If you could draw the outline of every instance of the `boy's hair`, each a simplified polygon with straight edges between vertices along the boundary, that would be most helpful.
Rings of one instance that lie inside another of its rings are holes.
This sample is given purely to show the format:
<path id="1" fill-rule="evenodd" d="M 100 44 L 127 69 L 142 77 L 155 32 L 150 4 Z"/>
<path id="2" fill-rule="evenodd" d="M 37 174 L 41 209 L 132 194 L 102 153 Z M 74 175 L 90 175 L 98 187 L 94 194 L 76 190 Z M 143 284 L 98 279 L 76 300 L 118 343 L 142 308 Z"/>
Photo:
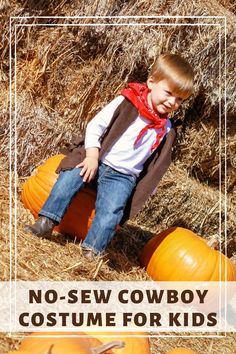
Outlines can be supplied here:
<path id="1" fill-rule="evenodd" d="M 160 55 L 154 63 L 151 68 L 150 72 L 149 77 L 151 76 L 154 80 L 158 82 L 161 80 L 166 79 L 172 87 L 173 91 L 182 98 L 185 99 L 190 96 L 193 92 L 194 71 L 189 63 L 183 58 L 179 55 L 175 54 L 166 53 Z"/>

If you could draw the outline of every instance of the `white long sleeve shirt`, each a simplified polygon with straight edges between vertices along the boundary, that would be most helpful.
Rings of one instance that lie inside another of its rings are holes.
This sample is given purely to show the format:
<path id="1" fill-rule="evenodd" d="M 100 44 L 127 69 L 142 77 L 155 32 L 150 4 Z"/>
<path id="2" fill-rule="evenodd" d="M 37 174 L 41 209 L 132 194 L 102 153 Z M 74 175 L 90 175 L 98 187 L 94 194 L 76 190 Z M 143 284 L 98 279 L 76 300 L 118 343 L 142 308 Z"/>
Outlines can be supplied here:
<path id="1" fill-rule="evenodd" d="M 152 153 L 151 148 L 156 140 L 156 136 L 159 131 L 158 129 L 148 129 L 135 145 L 133 145 L 139 133 L 150 121 L 139 114 L 135 120 L 115 143 L 110 150 L 106 152 L 102 159 L 102 162 L 120 172 L 126 174 L 130 174 L 138 177 L 143 168 L 143 165 Z M 102 109 L 87 125 L 85 136 L 85 149 L 93 147 L 101 148 L 101 145 L 99 139 L 109 124 L 116 109 L 124 99 L 124 96 L 118 96 Z M 169 119 L 167 119 L 166 133 L 168 133 L 171 127 L 171 123 Z"/>

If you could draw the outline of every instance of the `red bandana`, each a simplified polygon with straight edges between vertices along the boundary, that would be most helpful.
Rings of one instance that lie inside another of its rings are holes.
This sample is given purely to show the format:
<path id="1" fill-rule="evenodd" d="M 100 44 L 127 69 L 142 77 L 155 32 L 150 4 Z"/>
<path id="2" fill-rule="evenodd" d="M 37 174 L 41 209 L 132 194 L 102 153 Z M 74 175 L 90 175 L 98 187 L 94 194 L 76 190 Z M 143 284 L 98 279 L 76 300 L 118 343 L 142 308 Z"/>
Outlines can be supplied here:
<path id="1" fill-rule="evenodd" d="M 137 109 L 139 113 L 142 117 L 146 118 L 152 122 L 146 125 L 139 133 L 135 141 L 134 146 L 143 135 L 144 135 L 147 130 L 152 128 L 155 129 L 160 129 L 160 132 L 158 132 L 156 138 L 156 142 L 151 146 L 151 151 L 155 150 L 159 145 L 162 137 L 163 137 L 166 131 L 167 116 L 161 118 L 158 113 L 153 110 L 148 106 L 148 102 L 147 98 L 149 90 L 146 84 L 136 83 L 129 83 L 127 88 L 122 90 L 121 94 L 131 102 Z"/>

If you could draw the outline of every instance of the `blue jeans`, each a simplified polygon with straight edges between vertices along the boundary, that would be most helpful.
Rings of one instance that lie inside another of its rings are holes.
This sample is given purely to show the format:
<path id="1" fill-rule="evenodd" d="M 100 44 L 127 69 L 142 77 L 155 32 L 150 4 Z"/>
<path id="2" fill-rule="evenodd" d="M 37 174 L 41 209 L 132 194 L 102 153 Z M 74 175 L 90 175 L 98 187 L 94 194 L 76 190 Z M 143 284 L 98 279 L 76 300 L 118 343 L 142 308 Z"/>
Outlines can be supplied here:
<path id="1" fill-rule="evenodd" d="M 95 215 L 90 228 L 82 244 L 86 248 L 93 250 L 97 254 L 102 253 L 113 236 L 115 232 L 116 225 L 118 225 L 122 218 L 125 206 L 136 184 L 136 179 L 134 176 L 121 173 L 100 162 L 96 177 L 91 183 L 97 188 L 97 195 L 95 207 Z M 47 200 L 40 211 L 39 215 L 45 216 L 59 223 L 60 223 L 67 209 L 76 193 L 84 186 L 83 177 L 80 176 L 81 168 L 74 168 L 74 169 L 61 172 Z"/>

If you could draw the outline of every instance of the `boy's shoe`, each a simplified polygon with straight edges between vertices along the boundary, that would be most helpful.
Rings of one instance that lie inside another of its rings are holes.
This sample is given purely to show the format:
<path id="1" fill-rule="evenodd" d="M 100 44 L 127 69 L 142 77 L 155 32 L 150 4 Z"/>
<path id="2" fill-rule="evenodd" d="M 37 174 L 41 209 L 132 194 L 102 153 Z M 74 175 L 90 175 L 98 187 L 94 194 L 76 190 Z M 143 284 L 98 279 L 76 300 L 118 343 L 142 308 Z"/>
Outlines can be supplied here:
<path id="1" fill-rule="evenodd" d="M 94 260 L 96 256 L 95 252 L 91 251 L 93 250 L 83 248 L 83 255 L 88 261 L 92 261 Z"/>
<path id="2" fill-rule="evenodd" d="M 27 232 L 40 236 L 51 236 L 53 229 L 58 223 L 55 221 L 44 216 L 40 216 L 33 225 L 26 225 L 24 229 Z"/>

